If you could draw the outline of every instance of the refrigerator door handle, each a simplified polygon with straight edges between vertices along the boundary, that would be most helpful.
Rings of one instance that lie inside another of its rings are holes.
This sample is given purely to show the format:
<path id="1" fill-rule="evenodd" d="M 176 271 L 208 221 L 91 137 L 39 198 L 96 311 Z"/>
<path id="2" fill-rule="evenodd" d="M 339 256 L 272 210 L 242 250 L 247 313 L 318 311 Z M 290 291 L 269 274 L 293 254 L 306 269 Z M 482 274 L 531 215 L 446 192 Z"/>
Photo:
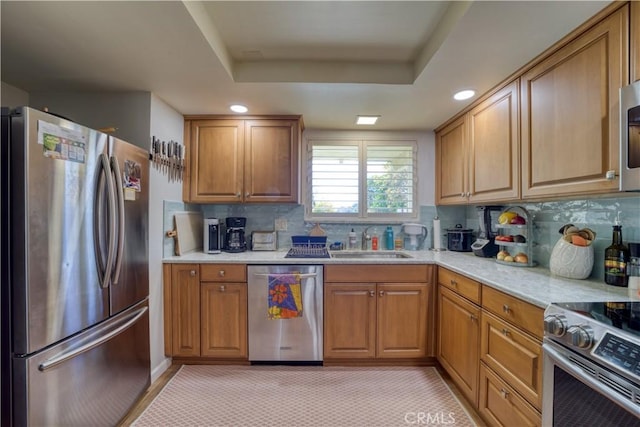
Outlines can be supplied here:
<path id="1" fill-rule="evenodd" d="M 43 372 L 61 364 L 77 356 L 101 345 L 124 331 L 136 323 L 147 311 L 148 307 L 145 306 L 138 309 L 119 321 L 114 325 L 105 326 L 103 330 L 96 331 L 96 334 L 105 334 L 98 338 L 88 342 L 80 346 L 61 353 L 47 360 L 39 365 L 38 369 Z M 110 327 L 115 329 L 109 331 Z"/>
<path id="2" fill-rule="evenodd" d="M 118 214 L 117 218 L 118 228 L 116 256 L 115 266 L 113 271 L 112 284 L 117 286 L 119 279 L 123 257 L 124 247 L 125 223 L 124 200 L 124 190 L 122 174 L 121 175 L 118 160 L 115 156 L 111 156 L 111 168 L 115 177 L 115 182 L 118 207 Z"/>
<path id="3" fill-rule="evenodd" d="M 107 174 L 110 170 L 109 161 L 107 155 L 103 153 L 99 155 L 99 166 L 100 170 L 94 206 L 94 237 L 96 257 L 98 265 L 98 274 L 101 288 L 108 288 L 112 269 L 114 258 L 113 248 L 115 245 L 115 218 L 114 214 L 115 210 L 115 200 L 113 185 L 111 179 L 105 179 Z M 108 228 L 107 260 L 103 262 L 102 252 L 100 243 L 104 234 L 100 228 L 103 211 L 102 204 L 105 184 L 107 188 L 108 214 L 107 212 Z"/>

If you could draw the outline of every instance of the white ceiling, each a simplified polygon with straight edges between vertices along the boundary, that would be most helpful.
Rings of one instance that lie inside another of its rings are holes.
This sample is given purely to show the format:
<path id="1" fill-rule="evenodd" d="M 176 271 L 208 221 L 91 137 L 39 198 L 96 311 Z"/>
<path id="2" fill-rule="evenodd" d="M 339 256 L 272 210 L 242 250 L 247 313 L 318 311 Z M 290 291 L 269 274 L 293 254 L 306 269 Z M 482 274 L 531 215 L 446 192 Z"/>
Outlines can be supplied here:
<path id="1" fill-rule="evenodd" d="M 431 130 L 469 104 L 451 100 L 452 93 L 465 87 L 485 92 L 610 3 L 606 1 L 478 1 L 474 2 L 422 1 L 202 1 L 97 1 L 45 2 L 1 0 L 1 80 L 24 91 L 151 91 L 182 114 L 227 114 L 230 103 L 247 104 L 251 114 L 303 114 L 307 129 L 355 129 L 356 114 L 382 115 L 376 129 Z"/>

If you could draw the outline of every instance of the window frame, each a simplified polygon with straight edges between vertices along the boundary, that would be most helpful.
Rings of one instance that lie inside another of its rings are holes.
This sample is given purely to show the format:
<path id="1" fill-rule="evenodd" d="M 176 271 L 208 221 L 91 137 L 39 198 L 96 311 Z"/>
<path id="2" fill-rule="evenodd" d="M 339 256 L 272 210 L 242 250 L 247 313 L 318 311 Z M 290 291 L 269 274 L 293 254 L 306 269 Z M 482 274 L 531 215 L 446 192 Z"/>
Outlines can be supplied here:
<path id="1" fill-rule="evenodd" d="M 344 138 L 326 137 L 318 135 L 313 137 L 305 138 L 301 171 L 307 177 L 302 180 L 302 198 L 304 205 L 304 220 L 309 222 L 372 223 L 401 223 L 410 220 L 416 220 L 419 216 L 419 203 L 418 199 L 419 189 L 418 171 L 419 157 L 419 144 L 415 138 L 400 137 L 388 139 L 378 137 Z M 337 213 L 312 213 L 312 152 L 314 144 L 323 145 L 358 145 L 358 212 L 353 214 Z M 412 148 L 413 178 L 413 188 L 411 212 L 406 214 L 368 213 L 367 196 L 367 146 L 399 146 Z"/>

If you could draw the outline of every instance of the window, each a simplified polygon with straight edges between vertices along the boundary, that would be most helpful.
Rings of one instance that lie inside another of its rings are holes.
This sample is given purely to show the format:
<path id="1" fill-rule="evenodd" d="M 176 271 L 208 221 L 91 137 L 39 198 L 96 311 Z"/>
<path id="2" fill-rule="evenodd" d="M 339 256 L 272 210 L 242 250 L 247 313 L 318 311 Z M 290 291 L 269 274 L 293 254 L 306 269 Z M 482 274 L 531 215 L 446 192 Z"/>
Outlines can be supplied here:
<path id="1" fill-rule="evenodd" d="M 307 164 L 306 215 L 307 219 L 323 220 L 332 219 L 368 219 L 372 220 L 413 218 L 417 216 L 416 208 L 417 182 L 416 164 L 417 160 L 417 143 L 413 141 L 343 141 L 309 140 L 307 148 Z"/>

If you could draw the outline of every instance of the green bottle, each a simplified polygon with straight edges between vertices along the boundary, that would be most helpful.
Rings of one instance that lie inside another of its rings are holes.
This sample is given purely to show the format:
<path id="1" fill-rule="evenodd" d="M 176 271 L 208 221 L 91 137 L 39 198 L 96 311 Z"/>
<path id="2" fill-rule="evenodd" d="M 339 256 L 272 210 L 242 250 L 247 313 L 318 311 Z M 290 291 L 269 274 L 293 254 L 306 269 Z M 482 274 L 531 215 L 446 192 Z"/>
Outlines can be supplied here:
<path id="1" fill-rule="evenodd" d="M 628 247 L 623 244 L 622 235 L 622 227 L 617 220 L 613 228 L 612 244 L 605 249 L 604 262 L 604 278 L 606 284 L 621 287 L 628 287 L 628 282 L 627 265 L 630 258 L 630 253 Z"/>

